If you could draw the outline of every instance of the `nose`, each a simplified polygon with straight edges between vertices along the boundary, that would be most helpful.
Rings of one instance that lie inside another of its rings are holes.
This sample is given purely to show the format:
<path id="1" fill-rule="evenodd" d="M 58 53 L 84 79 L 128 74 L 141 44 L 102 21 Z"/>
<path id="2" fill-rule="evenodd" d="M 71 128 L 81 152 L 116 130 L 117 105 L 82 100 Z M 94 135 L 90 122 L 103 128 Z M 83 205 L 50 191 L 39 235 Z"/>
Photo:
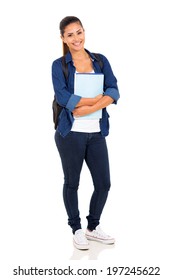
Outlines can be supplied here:
<path id="1" fill-rule="evenodd" d="M 78 35 L 77 34 L 73 36 L 75 37 L 73 39 L 76 41 L 78 41 Z"/>

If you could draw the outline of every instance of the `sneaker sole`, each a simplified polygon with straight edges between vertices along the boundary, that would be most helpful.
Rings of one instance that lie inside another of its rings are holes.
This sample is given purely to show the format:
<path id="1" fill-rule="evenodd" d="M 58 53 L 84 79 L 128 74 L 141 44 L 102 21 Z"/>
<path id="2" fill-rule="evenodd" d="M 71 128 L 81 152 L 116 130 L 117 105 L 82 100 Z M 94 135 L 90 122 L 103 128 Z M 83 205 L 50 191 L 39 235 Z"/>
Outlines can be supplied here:
<path id="1" fill-rule="evenodd" d="M 111 245 L 115 243 L 115 240 L 114 239 L 106 240 L 101 239 L 94 237 L 93 237 L 86 235 L 86 238 L 89 240 L 96 241 L 104 244 Z"/>
<path id="2" fill-rule="evenodd" d="M 89 248 L 89 244 L 84 245 L 78 244 L 73 240 L 74 247 L 80 250 L 88 250 Z"/>

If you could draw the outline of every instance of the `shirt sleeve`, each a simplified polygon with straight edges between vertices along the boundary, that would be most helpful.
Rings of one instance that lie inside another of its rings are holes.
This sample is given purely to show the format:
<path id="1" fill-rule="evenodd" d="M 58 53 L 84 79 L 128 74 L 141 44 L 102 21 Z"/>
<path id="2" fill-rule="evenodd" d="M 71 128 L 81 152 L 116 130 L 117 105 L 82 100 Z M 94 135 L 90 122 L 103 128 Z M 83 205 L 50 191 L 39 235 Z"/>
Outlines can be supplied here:
<path id="1" fill-rule="evenodd" d="M 52 78 L 53 86 L 57 103 L 61 106 L 67 108 L 68 110 L 73 111 L 79 101 L 80 101 L 81 97 L 77 95 L 71 94 L 68 90 L 66 81 L 62 68 L 62 64 L 61 59 L 58 59 L 54 61 L 52 65 Z"/>
<path id="2" fill-rule="evenodd" d="M 102 71 L 104 75 L 104 95 L 110 96 L 110 97 L 114 99 L 114 104 L 117 104 L 117 102 L 120 97 L 118 86 L 117 84 L 117 80 L 113 72 L 110 64 L 108 60 L 105 56 L 101 55 L 103 63 L 103 67 Z"/>

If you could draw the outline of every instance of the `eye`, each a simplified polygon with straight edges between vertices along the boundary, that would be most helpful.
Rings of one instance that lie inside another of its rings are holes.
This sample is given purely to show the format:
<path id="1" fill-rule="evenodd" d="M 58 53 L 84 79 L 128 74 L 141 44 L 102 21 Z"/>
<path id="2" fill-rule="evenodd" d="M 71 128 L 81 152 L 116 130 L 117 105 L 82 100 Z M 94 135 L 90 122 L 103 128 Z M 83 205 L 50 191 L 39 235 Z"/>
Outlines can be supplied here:
<path id="1" fill-rule="evenodd" d="M 72 35 L 73 34 L 68 34 L 68 37 L 71 37 Z"/>

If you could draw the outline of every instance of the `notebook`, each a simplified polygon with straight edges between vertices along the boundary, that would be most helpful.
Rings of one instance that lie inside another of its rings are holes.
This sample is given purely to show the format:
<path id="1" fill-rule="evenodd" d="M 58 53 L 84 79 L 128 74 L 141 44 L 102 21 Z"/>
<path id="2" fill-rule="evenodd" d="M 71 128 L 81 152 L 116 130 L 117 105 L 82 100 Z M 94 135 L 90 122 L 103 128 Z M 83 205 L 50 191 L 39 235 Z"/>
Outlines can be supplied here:
<path id="1" fill-rule="evenodd" d="M 74 94 L 78 95 L 82 97 L 91 98 L 103 93 L 103 91 L 104 75 L 101 73 L 77 73 L 75 74 L 74 87 Z M 100 119 L 102 116 L 102 110 L 99 110 L 95 112 L 87 115 L 85 116 L 80 117 L 80 119 Z"/>

